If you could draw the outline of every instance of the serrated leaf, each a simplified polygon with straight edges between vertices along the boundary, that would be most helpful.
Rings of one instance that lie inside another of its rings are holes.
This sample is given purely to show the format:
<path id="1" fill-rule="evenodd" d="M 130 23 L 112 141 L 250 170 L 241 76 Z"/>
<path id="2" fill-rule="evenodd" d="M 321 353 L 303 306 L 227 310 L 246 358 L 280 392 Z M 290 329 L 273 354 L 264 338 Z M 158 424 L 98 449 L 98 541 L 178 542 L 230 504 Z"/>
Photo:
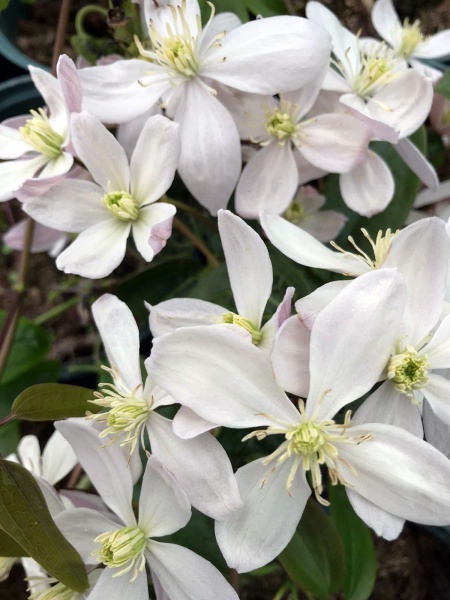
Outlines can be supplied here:
<path id="1" fill-rule="evenodd" d="M 20 318 L 6 366 L 5 370 L 1 379 L 1 384 L 3 385 L 10 382 L 27 371 L 43 359 L 50 349 L 50 343 L 48 335 L 42 327 L 25 318 Z M 6 315 L 5 311 L 0 311 L 0 330 L 3 326 L 5 321 Z"/>
<path id="2" fill-rule="evenodd" d="M 343 486 L 331 486 L 329 491 L 331 506 L 331 517 L 336 526 L 343 543 L 346 568 L 345 567 L 344 590 L 346 600 L 366 600 L 370 597 L 375 584 L 376 572 L 376 560 L 372 537 L 369 529 L 355 513 L 349 501 Z"/>
<path id="3" fill-rule="evenodd" d="M 81 417 L 85 416 L 86 411 L 94 412 L 99 412 L 100 407 L 88 401 L 94 399 L 93 390 L 79 386 L 55 383 L 49 383 L 47 384 L 39 384 L 29 387 L 16 398 L 11 409 L 11 415 L 15 418 L 26 420 L 35 421 L 58 420 L 73 417 Z"/>
<path id="4" fill-rule="evenodd" d="M 263 17 L 270 17 L 278 15 L 284 15 L 288 12 L 286 8 L 285 2 L 282 0 L 244 0 L 244 3 L 248 10 L 255 15 L 260 15 Z"/>
<path id="5" fill-rule="evenodd" d="M 342 588 L 344 577 L 344 553 L 343 546 L 335 526 L 330 517 L 313 501 L 309 499 L 298 528 L 291 541 L 278 558 L 291 580 L 301 589 L 322 600 L 328 600 L 331 594 L 338 591 Z"/>
<path id="6" fill-rule="evenodd" d="M 443 96 L 448 99 L 450 99 L 450 69 L 447 69 L 437 84 L 435 91 L 436 91 Z"/>
<path id="7" fill-rule="evenodd" d="M 77 552 L 61 533 L 54 522 L 50 514 L 41 491 L 33 476 L 22 466 L 10 461 L 0 460 L 0 527 L 11 537 L 52 576 L 71 589 L 78 592 L 83 592 L 88 586 L 88 582 L 86 570 L 81 558 Z"/>

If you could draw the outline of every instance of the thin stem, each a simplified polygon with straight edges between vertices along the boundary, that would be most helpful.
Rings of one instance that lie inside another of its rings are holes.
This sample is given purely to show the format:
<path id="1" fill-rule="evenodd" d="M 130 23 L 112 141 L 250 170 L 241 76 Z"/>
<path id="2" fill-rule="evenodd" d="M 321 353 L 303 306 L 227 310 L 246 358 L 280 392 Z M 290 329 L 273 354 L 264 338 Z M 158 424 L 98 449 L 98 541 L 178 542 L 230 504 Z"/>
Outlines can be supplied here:
<path id="1" fill-rule="evenodd" d="M 79 480 L 83 472 L 83 467 L 79 464 L 77 464 L 74 468 L 71 474 L 67 483 L 66 489 L 70 490 L 75 488 L 75 487 Z"/>
<path id="2" fill-rule="evenodd" d="M 239 586 L 238 573 L 235 569 L 231 568 L 229 570 L 229 582 L 230 584 L 236 592 L 237 593 L 239 594 Z"/>
<path id="3" fill-rule="evenodd" d="M 79 300 L 80 299 L 76 296 L 70 298 L 64 302 L 48 310 L 40 315 L 34 319 L 35 324 L 41 325 L 59 316 L 72 307 L 78 304 Z"/>
<path id="4" fill-rule="evenodd" d="M 218 227 L 212 223 L 209 217 L 206 216 L 196 209 L 188 205 L 181 201 L 173 199 L 165 195 L 160 201 L 170 204 L 183 211 L 191 214 L 203 221 L 210 227 L 210 229 L 216 232 Z"/>
<path id="5" fill-rule="evenodd" d="M 100 13 L 106 18 L 108 14 L 108 10 L 101 7 L 90 4 L 90 5 L 85 6 L 78 11 L 75 20 L 75 27 L 77 34 L 86 36 L 87 34 L 84 28 L 84 20 L 87 14 L 94 12 Z"/>
<path id="6" fill-rule="evenodd" d="M 201 239 L 197 236 L 183 223 L 175 216 L 172 224 L 192 242 L 205 257 L 210 265 L 216 267 L 220 266 L 220 262 L 217 258 L 206 246 Z"/>
<path id="7" fill-rule="evenodd" d="M 56 75 L 56 66 L 63 49 L 66 36 L 71 4 L 71 0 L 62 0 L 61 8 L 59 14 L 54 46 L 52 58 L 52 71 L 53 75 Z"/>
<path id="8" fill-rule="evenodd" d="M 4 425 L 13 420 L 14 418 L 15 417 L 11 414 L 8 414 L 8 415 L 1 419 L 0 420 L 0 426 Z"/>

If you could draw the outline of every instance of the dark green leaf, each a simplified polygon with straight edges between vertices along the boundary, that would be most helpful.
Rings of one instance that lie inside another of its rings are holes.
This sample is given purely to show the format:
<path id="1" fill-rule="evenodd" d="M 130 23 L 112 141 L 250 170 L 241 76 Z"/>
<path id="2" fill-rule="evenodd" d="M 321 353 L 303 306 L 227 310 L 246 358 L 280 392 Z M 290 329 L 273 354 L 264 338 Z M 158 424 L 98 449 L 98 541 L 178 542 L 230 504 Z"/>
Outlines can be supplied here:
<path id="1" fill-rule="evenodd" d="M 1 382 L 2 385 L 8 383 L 27 371 L 43 359 L 50 349 L 50 344 L 48 336 L 45 330 L 31 321 L 25 318 L 20 318 L 6 366 Z M 0 311 L 0 330 L 3 326 L 6 314 L 5 311 Z"/>
<path id="2" fill-rule="evenodd" d="M 80 556 L 63 536 L 51 517 L 44 498 L 34 477 L 22 466 L 9 461 L 0 460 L 0 527 L 10 536 L 51 575 L 71 589 L 78 592 L 84 591 L 88 586 L 87 573 Z"/>
<path id="3" fill-rule="evenodd" d="M 344 486 L 331 486 L 329 491 L 331 504 L 331 517 L 336 526 L 343 543 L 346 566 L 344 584 L 345 600 L 366 600 L 370 597 L 375 583 L 376 573 L 376 561 L 371 532 L 368 528 L 355 513 L 349 501 Z"/>
<path id="4" fill-rule="evenodd" d="M 14 539 L 1 529 L 0 530 L 0 557 L 28 557 L 29 553 L 24 550 Z"/>
<path id="5" fill-rule="evenodd" d="M 100 407 L 88 401 L 94 399 L 93 390 L 78 386 L 55 383 L 33 385 L 28 388 L 18 396 L 14 402 L 10 413 L 16 418 L 33 421 L 58 420 L 73 417 L 83 417 L 87 410 L 94 413 L 99 411 Z"/>
<path id="6" fill-rule="evenodd" d="M 221 263 L 218 267 L 206 267 L 197 276 L 196 281 L 193 287 L 189 289 L 187 296 L 212 302 L 231 309 L 234 304 L 234 302 L 228 276 L 227 268 L 225 263 Z"/>
<path id="7" fill-rule="evenodd" d="M 285 3 L 283 0 L 244 0 L 244 3 L 248 10 L 255 15 L 260 15 L 263 17 L 268 17 L 287 14 L 287 11 Z"/>
<path id="8" fill-rule="evenodd" d="M 233 12 L 244 22 L 248 21 L 248 14 L 246 9 L 242 0 L 212 0 L 212 4 L 214 4 L 217 13 L 224 12 Z M 200 0 L 199 4 L 201 9 L 202 19 L 203 22 L 206 23 L 210 16 L 211 10 L 206 1 L 207 0 Z"/>
<path id="9" fill-rule="evenodd" d="M 331 594 L 340 590 L 343 584 L 344 570 L 344 553 L 342 543 L 334 525 L 323 509 L 313 501 L 309 499 L 296 533 L 286 548 L 279 556 L 282 565 L 291 579 L 297 586 L 321 600 L 328 600 Z"/>
<path id="10" fill-rule="evenodd" d="M 450 69 L 447 69 L 443 76 L 442 77 L 439 81 L 435 89 L 438 93 L 445 97 L 445 98 L 450 99 Z"/>
<path id="11" fill-rule="evenodd" d="M 7 456 L 15 452 L 19 443 L 20 439 L 19 424 L 17 421 L 12 421 L 5 424 L 0 427 L 0 456 Z M 0 551 L 0 556 L 5 556 L 1 553 Z"/>

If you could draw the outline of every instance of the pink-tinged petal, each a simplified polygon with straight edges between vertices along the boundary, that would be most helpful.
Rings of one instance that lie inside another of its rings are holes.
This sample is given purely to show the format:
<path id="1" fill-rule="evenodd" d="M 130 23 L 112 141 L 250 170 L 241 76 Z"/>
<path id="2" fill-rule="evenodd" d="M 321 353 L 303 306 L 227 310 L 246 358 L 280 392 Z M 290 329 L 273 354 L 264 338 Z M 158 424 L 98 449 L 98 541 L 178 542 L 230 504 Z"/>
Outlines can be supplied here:
<path id="1" fill-rule="evenodd" d="M 393 81 L 385 86 L 370 99 L 367 104 L 367 109 L 372 117 L 381 121 L 399 130 L 401 139 L 410 135 L 419 128 L 427 118 L 431 108 L 433 93 L 432 82 L 413 69 L 408 69 Z"/>
<path id="2" fill-rule="evenodd" d="M 390 381 L 385 381 L 380 387 L 367 398 L 354 414 L 352 421 L 355 425 L 367 423 L 383 423 L 399 427 L 407 431 L 423 440 L 423 428 L 420 414 L 418 406 L 412 402 L 410 398 L 404 394 L 400 394 L 394 387 Z"/>
<path id="3" fill-rule="evenodd" d="M 68 116 L 67 109 L 59 82 L 56 78 L 45 70 L 29 65 L 30 75 L 36 87 L 43 98 L 49 111 L 49 121 L 53 129 L 66 138 L 68 131 Z"/>
<path id="4" fill-rule="evenodd" d="M 142 385 L 139 354 L 139 331 L 135 319 L 126 304 L 113 295 L 104 293 L 92 306 L 92 313 L 106 351 L 111 367 L 120 374 L 120 381 L 131 391 Z"/>
<path id="5" fill-rule="evenodd" d="M 186 327 L 215 324 L 222 317 L 223 313 L 229 312 L 229 310 L 218 305 L 201 300 L 188 298 L 175 298 L 160 303 L 154 306 L 146 305 L 150 312 L 149 324 L 153 337 L 156 337 L 173 331 L 181 327 Z"/>
<path id="6" fill-rule="evenodd" d="M 439 201 L 449 199 L 450 197 L 450 179 L 441 183 L 437 190 L 426 189 L 422 191 L 418 194 L 416 199 L 414 203 L 414 208 L 420 208 L 429 204 L 432 204 Z"/>
<path id="7" fill-rule="evenodd" d="M 88 278 L 96 279 L 108 276 L 122 261 L 125 255 L 127 239 L 130 229 L 130 225 L 117 219 L 111 219 L 96 224 L 83 231 L 71 245 L 58 256 L 55 266 L 67 273 L 73 273 Z"/>
<path id="8" fill-rule="evenodd" d="M 129 160 L 131 159 L 140 135 L 145 125 L 150 117 L 161 114 L 161 109 L 156 105 L 140 116 L 133 119 L 125 123 L 120 124 L 117 129 L 117 139 L 124 149 Z"/>
<path id="9" fill-rule="evenodd" d="M 308 233 L 314 237 L 319 241 L 323 243 L 328 242 L 335 239 L 343 228 L 347 220 L 347 219 L 343 214 L 333 211 L 324 210 L 310 215 L 305 215 L 301 222 L 300 226 Z"/>
<path id="10" fill-rule="evenodd" d="M 127 158 L 125 152 L 115 138 L 100 122 L 97 118 L 86 112 L 72 115 L 71 122 L 72 141 L 78 155 L 95 180 L 106 192 L 113 191 L 129 191 L 130 171 Z"/>
<path id="11" fill-rule="evenodd" d="M 326 269 L 340 273 L 351 273 L 357 275 L 367 272 L 368 268 L 365 264 L 355 257 L 350 255 L 332 251 L 301 229 L 275 214 L 263 211 L 260 216 L 261 224 L 267 236 L 274 246 L 287 256 L 296 262 L 310 267 Z"/>
<path id="12" fill-rule="evenodd" d="M 30 118 L 30 113 L 29 113 L 25 115 L 21 115 L 9 118 L 3 121 L 1 125 L 9 127 L 16 129 L 20 129 L 18 128 L 23 127 Z"/>
<path id="13" fill-rule="evenodd" d="M 393 147 L 409 167 L 421 180 L 427 187 L 437 191 L 439 184 L 439 179 L 435 169 L 427 159 L 409 139 L 402 139 L 395 145 Z"/>
<path id="14" fill-rule="evenodd" d="M 146 558 L 152 570 L 156 575 L 160 583 L 170 600 L 211 600 L 211 598 L 217 598 L 221 600 L 238 600 L 238 596 L 219 571 L 209 562 L 188 549 L 178 545 L 162 543 L 151 540 L 147 544 Z"/>
<path id="15" fill-rule="evenodd" d="M 54 485 L 66 476 L 75 466 L 78 462 L 78 458 L 70 445 L 60 432 L 55 431 L 48 441 L 42 454 L 42 476 L 45 480 Z"/>
<path id="16" fill-rule="evenodd" d="M 414 52 L 413 56 L 417 58 L 424 58 L 429 59 L 445 57 L 450 55 L 450 29 L 446 29 L 431 36 L 418 46 Z"/>
<path id="17" fill-rule="evenodd" d="M 243 507 L 232 514 L 226 519 L 216 523 L 215 529 L 217 542 L 228 565 L 242 574 L 261 567 L 274 559 L 286 546 L 293 536 L 311 492 L 306 479 L 305 470 L 299 468 L 288 493 L 286 485 L 294 460 L 287 460 L 280 464 L 270 473 L 272 467 L 263 465 L 259 459 L 239 469 L 236 474 L 243 503 Z"/>
<path id="18" fill-rule="evenodd" d="M 139 515 L 138 524 L 148 538 L 169 535 L 182 528 L 188 523 L 191 517 L 191 507 L 185 494 L 179 488 L 173 477 L 164 469 L 162 464 L 154 456 L 150 456 L 145 469 L 139 501 Z"/>
<path id="19" fill-rule="evenodd" d="M 377 0 L 373 6 L 371 17 L 373 25 L 380 37 L 387 41 L 391 47 L 396 48 L 401 44 L 403 29 L 402 25 L 393 5 L 392 0 Z"/>
<path id="20" fill-rule="evenodd" d="M 50 251 L 53 247 L 63 240 L 67 240 L 67 236 L 59 231 L 49 228 L 38 223 L 36 223 L 34 228 L 33 237 L 31 248 L 31 253 L 37 253 Z M 22 220 L 8 230 L 8 231 L 3 237 L 3 242 L 9 247 L 19 251 L 23 250 L 28 225 L 26 220 Z"/>
<path id="21" fill-rule="evenodd" d="M 420 351 L 420 355 L 426 354 L 430 370 L 431 369 L 446 369 L 450 368 L 450 315 L 447 315 L 442 321 L 428 344 Z"/>
<path id="22" fill-rule="evenodd" d="M 74 162 L 74 159 L 72 155 L 66 152 L 62 152 L 59 156 L 53 159 L 49 160 L 42 170 L 40 174 L 43 178 L 58 178 L 55 183 L 59 182 L 59 176 L 68 173 Z"/>
<path id="23" fill-rule="evenodd" d="M 133 484 L 131 471 L 128 466 L 127 460 L 119 445 L 114 443 L 104 447 L 105 440 L 99 437 L 99 432 L 81 419 L 68 419 L 68 420 L 56 422 L 55 426 L 69 442 L 76 453 L 82 466 L 105 503 L 120 517 L 125 524 L 133 526 L 136 522 L 132 508 L 132 500 Z"/>
<path id="24" fill-rule="evenodd" d="M 265 324 L 261 329 L 262 339 L 258 346 L 259 349 L 270 353 L 272 350 L 274 339 L 278 331 L 285 321 L 290 317 L 292 304 L 292 299 L 296 289 L 290 286 L 286 291 L 282 301 L 277 308 L 276 312 L 273 315 Z"/>
<path id="25" fill-rule="evenodd" d="M 264 243 L 256 232 L 240 218 L 228 211 L 221 210 L 218 214 L 218 220 L 219 230 L 226 261 L 231 286 L 238 313 L 252 322 L 256 329 L 260 329 L 263 313 L 272 290 L 273 276 L 272 267 L 268 251 Z"/>
<path id="26" fill-rule="evenodd" d="M 280 214 L 288 207 L 298 186 L 298 173 L 293 151 L 289 143 L 281 145 L 275 140 L 257 152 L 244 168 L 236 189 L 235 200 L 236 212 L 245 218 L 250 219 L 258 218 L 259 213 L 263 210 L 269 210 Z"/>
<path id="27" fill-rule="evenodd" d="M 217 440 L 209 433 L 204 433 L 192 439 L 182 439 L 175 434 L 172 428 L 172 422 L 155 413 L 151 413 L 147 426 L 153 455 L 160 461 L 163 466 L 174 478 L 179 487 L 184 491 L 192 506 L 211 517 L 219 520 L 224 518 L 241 506 L 240 498 L 237 485 L 229 459 L 225 451 Z M 182 524 L 172 531 L 180 529 Z"/>
<path id="28" fill-rule="evenodd" d="M 181 124 L 181 144 L 182 148 L 179 166 L 179 173 L 185 184 L 194 197 L 215 216 L 220 208 L 225 208 L 239 177 L 241 166 L 241 155 L 239 134 L 230 114 L 220 102 L 198 82 L 194 80 L 184 85 L 184 95 L 175 114 L 175 120 Z"/>
<path id="29" fill-rule="evenodd" d="M 165 246 L 172 232 L 172 221 L 177 209 L 174 206 L 166 203 L 157 203 L 141 208 L 138 220 L 133 223 L 132 228 L 133 238 L 137 248 L 142 257 L 148 262 L 152 260 L 156 254 L 160 252 Z"/>
<path id="30" fill-rule="evenodd" d="M 138 140 L 130 162 L 130 186 L 131 194 L 136 200 L 140 206 L 155 202 L 167 191 L 172 184 L 179 161 L 181 147 L 180 142 L 179 125 L 160 115 L 155 115 L 147 121 Z"/>
<path id="31" fill-rule="evenodd" d="M 339 456 L 352 465 L 356 472 L 356 476 L 345 468 L 345 477 L 354 491 L 380 508 L 400 518 L 423 524 L 434 525 L 448 525 L 450 521 L 450 489 L 448 484 L 450 477 L 450 461 L 430 444 L 399 428 L 383 424 L 371 424 L 348 428 L 347 433 L 352 436 L 374 435 L 371 439 L 359 444 L 339 444 Z"/>
<path id="32" fill-rule="evenodd" d="M 426 399 L 424 399 L 423 406 L 423 413 L 422 415 L 426 441 L 436 448 L 446 456 L 450 457 L 450 441 L 449 428 L 448 424 L 439 419 L 432 410 Z"/>
<path id="33" fill-rule="evenodd" d="M 33 148 L 23 140 L 20 132 L 16 129 L 0 124 L 0 160 L 20 158 L 24 154 L 33 150 Z"/>
<path id="34" fill-rule="evenodd" d="M 118 577 L 113 576 L 119 572 L 119 569 L 107 568 L 102 571 L 100 576 L 89 595 L 89 600 L 120 600 L 124 598 L 128 600 L 149 600 L 147 577 L 145 570 L 139 572 L 137 578 L 131 583 L 129 573 Z"/>
<path id="35" fill-rule="evenodd" d="M 183 439 L 190 439 L 209 431 L 217 427 L 216 424 L 201 418 L 193 411 L 187 407 L 181 406 L 174 418 L 172 424 L 173 430 L 176 435 Z"/>
<path id="36" fill-rule="evenodd" d="M 112 214 L 108 212 L 101 202 L 103 191 L 99 186 L 91 182 L 67 179 L 50 188 L 50 189 L 42 195 L 28 200 L 23 206 L 24 211 L 31 216 L 38 222 L 48 227 L 61 231 L 77 233 L 105 220 L 114 218 Z"/>
<path id="37" fill-rule="evenodd" d="M 449 255 L 449 242 L 445 227 L 445 223 L 437 217 L 432 217 L 415 223 L 402 230 L 393 241 L 382 267 L 397 268 L 404 275 L 407 287 L 407 302 L 403 318 L 404 326 L 404 331 L 408 336 L 408 345 L 416 345 L 434 328 L 441 314 L 444 298 Z"/>
<path id="38" fill-rule="evenodd" d="M 151 79 L 145 74 L 149 69 L 149 62 L 132 58 L 131 60 L 119 60 L 106 66 L 96 66 L 84 68 L 78 71 L 83 93 L 83 109 L 107 123 L 124 123 L 145 113 L 155 105 L 163 94 L 171 87 L 166 73 L 155 64 L 151 65 L 151 70 L 155 72 Z M 139 84 L 140 79 L 145 81 L 145 86 Z"/>
<path id="39" fill-rule="evenodd" d="M 67 108 L 69 113 L 76 113 L 81 112 L 82 102 L 82 91 L 77 69 L 72 59 L 71 59 L 66 55 L 61 55 L 56 66 L 58 79 Z"/>
<path id="40" fill-rule="evenodd" d="M 178 402 L 188 407 L 205 419 L 218 424 L 236 428 L 252 427 L 268 423 L 268 417 L 263 415 L 270 415 L 289 422 L 298 420 L 298 413 L 274 379 L 269 359 L 258 348 L 226 327 L 194 327 L 179 329 L 172 333 L 155 339 L 150 359 L 145 362 L 150 376 Z"/>
<path id="41" fill-rule="evenodd" d="M 306 409 L 308 415 L 315 414 L 318 420 L 332 418 L 342 407 L 366 393 L 378 380 L 387 362 L 400 330 L 401 320 L 406 298 L 406 287 L 402 276 L 394 269 L 380 269 L 363 275 L 348 284 L 327 307 L 323 309 L 316 319 L 311 333 L 310 358 L 311 383 Z"/>
<path id="42" fill-rule="evenodd" d="M 368 143 L 371 136 L 370 130 L 360 121 L 349 115 L 339 115 L 330 114 L 318 116 L 301 124 L 299 135 L 300 143 L 298 149 L 308 161 L 317 167 L 330 172 L 339 173 L 347 172 L 363 161 L 366 156 Z"/>
<path id="43" fill-rule="evenodd" d="M 316 318 L 325 307 L 344 289 L 351 283 L 347 280 L 342 281 L 338 281 L 330 282 L 318 288 L 310 294 L 298 300 L 295 304 L 295 308 L 298 314 L 298 318 L 302 322 L 304 326 L 311 330 Z"/>
<path id="44" fill-rule="evenodd" d="M 347 173 L 341 175 L 339 180 L 340 190 L 346 205 L 354 211 L 363 216 L 370 217 L 384 210 L 393 198 L 395 187 L 395 183 L 390 169 L 380 156 L 369 150 L 365 161 Z"/>
<path id="45" fill-rule="evenodd" d="M 426 387 L 421 390 L 436 417 L 445 423 L 450 427 L 450 381 L 442 376 L 432 373 L 430 376 L 429 382 Z"/>
<path id="46" fill-rule="evenodd" d="M 310 332 L 301 322 L 297 316 L 292 316 L 283 325 L 276 336 L 271 356 L 271 359 L 276 379 L 283 389 L 302 398 L 306 398 L 308 394 L 310 377 L 309 372 L 309 356 Z"/>
<path id="47" fill-rule="evenodd" d="M 331 48 L 329 36 L 322 28 L 300 17 L 278 16 L 249 22 L 229 32 L 221 42 L 207 53 L 201 66 L 200 75 L 211 78 L 229 86 L 246 92 L 271 95 L 299 88 L 315 78 L 320 70 L 328 63 Z"/>
<path id="48" fill-rule="evenodd" d="M 0 162 L 0 202 L 12 199 L 15 196 L 14 191 L 20 188 L 23 183 L 28 179 L 33 177 L 48 161 L 48 157 L 43 155 L 39 155 L 31 158 Z"/>
<path id="49" fill-rule="evenodd" d="M 348 487 L 346 490 L 350 502 L 357 515 L 370 527 L 374 530 L 377 535 L 389 541 L 396 539 L 400 534 L 406 521 L 381 509 Z"/>
<path id="50" fill-rule="evenodd" d="M 48 178 L 33 178 L 26 180 L 16 193 L 15 193 L 18 200 L 24 202 L 41 195 L 48 191 L 51 187 L 64 180 L 68 173 L 63 173 L 57 176 Z"/>

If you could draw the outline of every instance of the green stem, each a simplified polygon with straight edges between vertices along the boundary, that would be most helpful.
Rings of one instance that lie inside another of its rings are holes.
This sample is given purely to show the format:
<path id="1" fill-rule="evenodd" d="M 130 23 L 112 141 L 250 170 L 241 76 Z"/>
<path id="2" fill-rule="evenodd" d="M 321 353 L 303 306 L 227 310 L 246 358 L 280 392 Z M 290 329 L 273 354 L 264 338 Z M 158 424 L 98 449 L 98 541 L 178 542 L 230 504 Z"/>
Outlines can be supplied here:
<path id="1" fill-rule="evenodd" d="M 91 13 L 96 12 L 102 14 L 106 18 L 108 15 L 108 10 L 98 6 L 92 4 L 82 7 L 77 13 L 75 20 L 75 27 L 77 34 L 85 36 L 89 36 L 84 28 L 84 20 L 86 16 Z"/>
<path id="2" fill-rule="evenodd" d="M 57 306 L 53 307 L 45 312 L 34 319 L 35 324 L 41 325 L 59 316 L 72 307 L 79 303 L 79 297 L 73 296 L 75 297 L 70 298 Z"/>
<path id="3" fill-rule="evenodd" d="M 193 215 L 207 224 L 213 231 L 217 232 L 217 226 L 212 224 L 210 218 L 203 214 L 195 208 L 191 207 L 183 202 L 178 200 L 172 199 L 166 195 L 161 198 L 161 202 L 171 204 L 176 207 L 176 208 Z"/>

